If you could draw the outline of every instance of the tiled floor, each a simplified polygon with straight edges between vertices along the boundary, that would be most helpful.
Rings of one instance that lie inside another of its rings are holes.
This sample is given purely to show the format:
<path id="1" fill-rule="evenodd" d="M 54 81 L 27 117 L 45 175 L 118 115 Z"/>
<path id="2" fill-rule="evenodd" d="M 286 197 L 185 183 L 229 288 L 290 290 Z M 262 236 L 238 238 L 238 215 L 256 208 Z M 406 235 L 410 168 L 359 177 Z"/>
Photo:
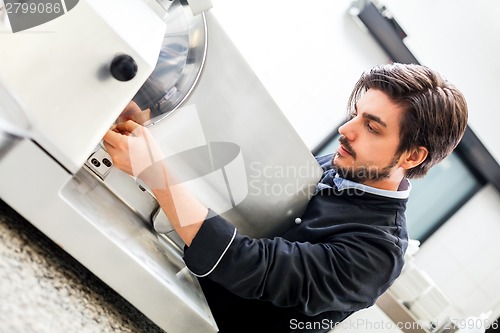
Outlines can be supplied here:
<path id="1" fill-rule="evenodd" d="M 72 332 L 85 333 L 124 332 L 143 333 L 159 333 L 164 332 L 85 268 L 6 205 L 0 201 L 0 332 L 19 333 L 68 333 Z"/>

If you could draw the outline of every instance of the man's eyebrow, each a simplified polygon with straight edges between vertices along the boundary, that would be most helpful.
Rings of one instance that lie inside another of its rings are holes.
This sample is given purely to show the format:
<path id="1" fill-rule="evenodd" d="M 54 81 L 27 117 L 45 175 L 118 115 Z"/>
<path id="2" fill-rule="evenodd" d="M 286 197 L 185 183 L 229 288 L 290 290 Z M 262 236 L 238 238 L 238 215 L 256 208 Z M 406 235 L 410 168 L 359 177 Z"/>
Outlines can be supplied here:
<path id="1" fill-rule="evenodd" d="M 378 123 L 384 127 L 387 127 L 387 124 L 383 121 L 379 117 L 372 114 L 367 113 L 363 113 L 362 115 L 364 119 L 365 118 L 374 121 Z"/>

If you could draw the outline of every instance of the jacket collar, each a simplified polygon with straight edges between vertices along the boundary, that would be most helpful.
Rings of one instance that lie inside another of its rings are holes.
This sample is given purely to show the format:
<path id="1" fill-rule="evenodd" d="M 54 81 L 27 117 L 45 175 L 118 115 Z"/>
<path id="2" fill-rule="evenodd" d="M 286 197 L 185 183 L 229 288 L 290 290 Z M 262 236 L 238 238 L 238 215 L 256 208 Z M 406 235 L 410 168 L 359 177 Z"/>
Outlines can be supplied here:
<path id="1" fill-rule="evenodd" d="M 380 196 L 397 199 L 407 199 L 411 190 L 411 185 L 410 181 L 406 178 L 404 178 L 397 191 L 385 190 L 369 186 L 349 180 L 342 178 L 336 173 L 335 169 L 331 169 L 326 171 L 325 171 L 320 181 L 317 185 L 315 194 L 321 190 L 327 188 L 333 188 L 334 185 L 338 190 L 343 190 L 352 189 Z"/>

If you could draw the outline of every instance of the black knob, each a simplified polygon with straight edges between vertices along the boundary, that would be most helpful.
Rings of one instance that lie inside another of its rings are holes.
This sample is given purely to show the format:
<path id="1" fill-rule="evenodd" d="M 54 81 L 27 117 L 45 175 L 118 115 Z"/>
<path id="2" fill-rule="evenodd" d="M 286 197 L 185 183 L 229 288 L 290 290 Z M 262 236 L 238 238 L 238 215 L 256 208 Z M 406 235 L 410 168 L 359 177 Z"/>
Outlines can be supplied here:
<path id="1" fill-rule="evenodd" d="M 132 79 L 136 76 L 138 68 L 137 64 L 131 56 L 123 54 L 125 55 L 119 55 L 115 57 L 111 63 L 110 68 L 111 75 L 116 79 L 120 81 L 128 81 Z"/>

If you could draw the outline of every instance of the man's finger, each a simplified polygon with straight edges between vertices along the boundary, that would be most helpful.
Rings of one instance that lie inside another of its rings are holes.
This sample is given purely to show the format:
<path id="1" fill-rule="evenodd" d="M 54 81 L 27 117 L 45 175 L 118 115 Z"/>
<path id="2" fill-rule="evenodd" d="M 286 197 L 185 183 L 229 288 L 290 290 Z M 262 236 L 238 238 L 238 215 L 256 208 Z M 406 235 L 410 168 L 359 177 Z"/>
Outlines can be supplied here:
<path id="1" fill-rule="evenodd" d="M 131 120 L 127 120 L 127 121 L 122 123 L 116 124 L 116 126 L 114 128 L 115 131 L 122 133 L 132 133 L 136 128 L 140 126 L 141 125 Z"/>
<path id="2" fill-rule="evenodd" d="M 114 147 L 109 143 L 103 140 L 103 142 L 102 143 L 106 151 L 110 154 L 113 152 L 111 151 L 115 149 L 115 147 Z"/>
<path id="3" fill-rule="evenodd" d="M 103 139 L 104 143 L 106 143 L 112 146 L 112 147 L 116 147 L 117 143 L 123 138 L 123 135 L 112 130 L 108 130 L 104 136 Z"/>

